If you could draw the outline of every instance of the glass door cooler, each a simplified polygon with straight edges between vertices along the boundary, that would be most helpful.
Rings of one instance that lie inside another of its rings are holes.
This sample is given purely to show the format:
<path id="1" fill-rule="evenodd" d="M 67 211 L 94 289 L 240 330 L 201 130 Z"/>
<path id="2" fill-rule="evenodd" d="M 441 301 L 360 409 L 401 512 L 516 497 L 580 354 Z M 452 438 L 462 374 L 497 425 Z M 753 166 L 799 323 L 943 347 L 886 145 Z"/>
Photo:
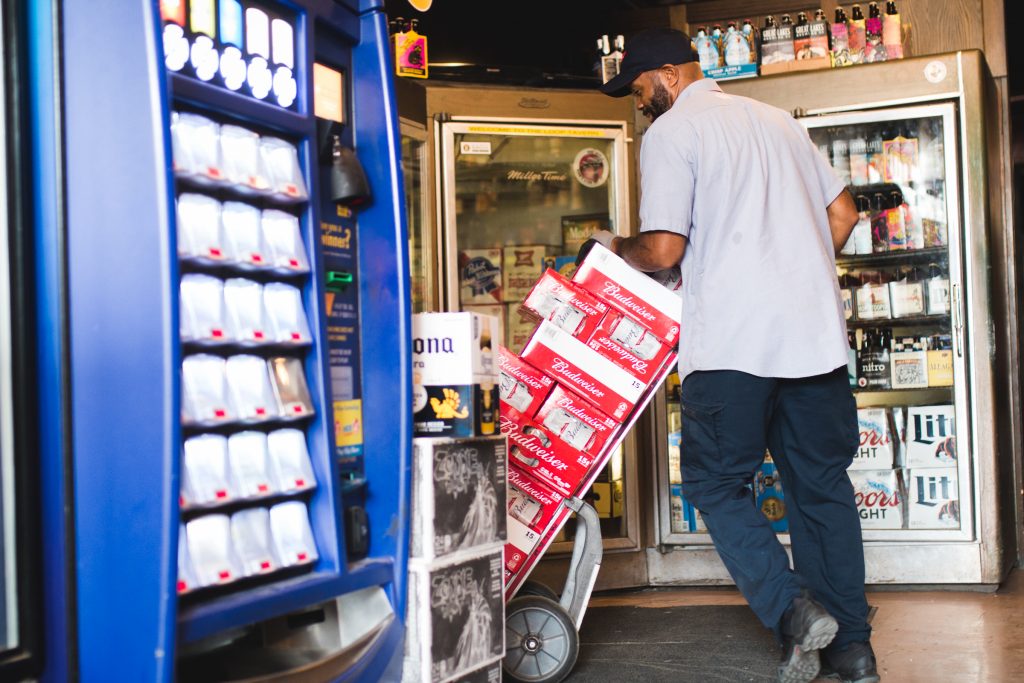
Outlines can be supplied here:
<path id="1" fill-rule="evenodd" d="M 861 443 L 849 471 L 860 511 L 869 583 L 998 583 L 1012 554 L 1004 545 L 1014 537 L 1001 529 L 1014 501 L 1011 455 L 993 431 L 1006 418 L 994 402 L 1000 364 L 1007 364 L 1006 349 L 994 347 L 989 328 L 1008 306 L 990 272 L 990 223 L 985 208 L 987 146 L 984 132 L 985 72 L 977 54 L 960 53 L 864 68 L 875 72 L 874 91 L 850 69 L 798 77 L 800 84 L 776 77 L 773 86 L 736 85 L 740 93 L 797 111 L 812 141 L 853 195 L 860 219 L 835 263 L 848 327 L 850 384 L 857 401 Z M 655 437 L 660 441 L 658 469 L 660 551 L 651 553 L 652 574 L 668 581 L 729 580 L 712 548 L 699 514 L 682 496 L 678 462 L 680 443 L 678 396 L 670 389 L 655 417 Z M 751 497 L 786 543 L 785 488 L 767 452 L 764 464 L 751 476 Z M 815 103 L 810 93 L 843 87 L 850 102 Z M 913 84 L 904 98 L 880 84 L 888 80 Z M 678 548 L 692 551 L 685 559 L 667 551 Z"/>

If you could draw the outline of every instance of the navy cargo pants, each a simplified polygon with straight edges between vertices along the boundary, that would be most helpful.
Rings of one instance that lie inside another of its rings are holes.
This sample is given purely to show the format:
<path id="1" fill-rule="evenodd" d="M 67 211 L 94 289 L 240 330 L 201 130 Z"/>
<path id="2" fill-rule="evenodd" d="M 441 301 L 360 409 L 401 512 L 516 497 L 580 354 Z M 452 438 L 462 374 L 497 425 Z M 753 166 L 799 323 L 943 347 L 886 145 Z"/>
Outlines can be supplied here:
<path id="1" fill-rule="evenodd" d="M 785 609 L 806 586 L 840 624 L 834 645 L 869 640 L 868 607 L 864 591 L 864 562 L 860 520 L 847 470 L 859 445 L 856 405 L 849 386 L 846 366 L 824 375 L 794 379 L 763 378 L 737 371 L 698 371 L 686 376 L 681 388 L 682 430 L 681 461 L 684 495 L 701 513 L 717 551 L 749 605 L 766 626 L 776 630 Z M 768 447 L 781 475 L 794 567 L 767 520 L 754 504 L 749 484 Z"/>

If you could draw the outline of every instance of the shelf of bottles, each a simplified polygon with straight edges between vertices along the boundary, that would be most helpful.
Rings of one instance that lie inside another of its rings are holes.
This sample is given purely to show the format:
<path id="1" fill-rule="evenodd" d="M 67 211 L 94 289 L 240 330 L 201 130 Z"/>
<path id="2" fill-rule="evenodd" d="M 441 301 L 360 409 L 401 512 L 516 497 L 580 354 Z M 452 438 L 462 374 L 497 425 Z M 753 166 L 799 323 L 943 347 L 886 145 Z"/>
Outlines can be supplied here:
<path id="1" fill-rule="evenodd" d="M 177 591 L 184 600 L 199 602 L 310 571 L 319 557 L 309 515 L 309 502 L 318 484 L 308 446 L 308 428 L 315 411 L 305 372 L 313 342 L 306 301 L 310 285 L 310 256 L 302 236 L 309 198 L 300 155 L 302 140 L 233 116 L 191 108 L 189 101 L 176 101 L 170 115 L 179 273 L 182 444 L 180 466 L 180 518 Z M 221 88 L 286 108 L 294 105 L 294 16 L 272 16 L 267 10 L 225 0 L 219 3 L 194 1 L 186 3 L 161 3 L 166 64 L 170 70 L 203 83 L 199 94 L 214 97 Z"/>

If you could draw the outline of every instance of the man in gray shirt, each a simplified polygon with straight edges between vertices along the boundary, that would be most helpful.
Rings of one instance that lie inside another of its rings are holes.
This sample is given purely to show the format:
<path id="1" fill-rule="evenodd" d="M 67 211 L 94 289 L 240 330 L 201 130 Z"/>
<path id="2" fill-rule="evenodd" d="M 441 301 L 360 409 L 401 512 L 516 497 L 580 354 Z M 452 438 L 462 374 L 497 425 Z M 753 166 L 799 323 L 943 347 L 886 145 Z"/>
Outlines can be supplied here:
<path id="1" fill-rule="evenodd" d="M 847 470 L 859 445 L 856 405 L 847 380 L 847 335 L 834 259 L 859 217 L 851 196 L 813 145 L 805 129 L 786 112 L 749 99 L 724 94 L 713 80 L 704 80 L 689 36 L 673 29 L 653 29 L 632 37 L 618 75 L 600 88 L 615 97 L 631 95 L 652 124 L 644 135 L 640 155 L 640 235 L 624 239 L 603 231 L 594 237 L 640 271 L 652 272 L 678 266 L 683 277 L 679 367 L 681 381 L 683 494 L 699 509 L 722 560 L 758 618 L 777 633 L 783 648 L 778 681 L 804 683 L 820 672 L 841 680 L 871 683 L 879 680 L 870 643 L 860 522 Z M 766 518 L 755 508 L 748 486 L 767 449 L 772 454 L 783 480 L 792 545 L 793 567 Z"/>

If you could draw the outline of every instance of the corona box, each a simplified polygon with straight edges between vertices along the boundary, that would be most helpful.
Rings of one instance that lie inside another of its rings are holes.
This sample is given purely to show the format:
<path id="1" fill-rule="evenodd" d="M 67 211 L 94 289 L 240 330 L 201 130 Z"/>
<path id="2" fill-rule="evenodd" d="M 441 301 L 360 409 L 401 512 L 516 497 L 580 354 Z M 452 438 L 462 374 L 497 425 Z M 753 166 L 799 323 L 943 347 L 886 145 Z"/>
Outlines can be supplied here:
<path id="1" fill-rule="evenodd" d="M 421 313 L 412 316 L 414 437 L 451 437 L 488 436 L 497 434 L 498 400 L 498 372 L 497 349 L 501 342 L 501 325 L 497 317 L 469 312 L 450 313 Z"/>

